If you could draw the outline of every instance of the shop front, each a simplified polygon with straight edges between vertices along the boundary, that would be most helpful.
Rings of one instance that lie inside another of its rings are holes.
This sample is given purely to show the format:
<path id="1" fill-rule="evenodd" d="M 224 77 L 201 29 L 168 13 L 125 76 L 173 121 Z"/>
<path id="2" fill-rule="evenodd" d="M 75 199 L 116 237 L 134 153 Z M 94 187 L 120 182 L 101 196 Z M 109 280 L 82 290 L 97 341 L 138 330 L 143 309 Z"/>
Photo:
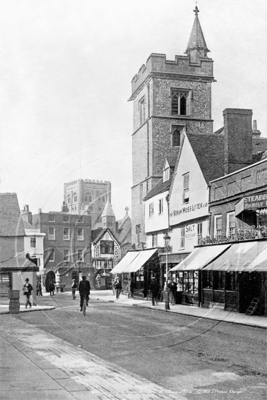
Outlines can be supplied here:
<path id="1" fill-rule="evenodd" d="M 123 290 L 129 292 L 129 284 L 132 280 L 134 284 L 134 296 L 145 298 L 147 298 L 149 293 L 149 289 L 151 281 L 152 276 L 156 277 L 159 281 L 160 277 L 160 264 L 158 254 L 158 250 L 154 248 L 155 249 L 148 249 L 137 251 L 129 251 L 125 256 L 110 273 L 114 276 L 119 276 L 123 286 Z"/>
<path id="2" fill-rule="evenodd" d="M 255 193 L 255 194 L 248 196 L 242 198 L 235 206 L 235 216 L 241 220 L 255 227 L 255 235 L 260 238 L 264 238 L 267 237 L 267 193 Z"/>

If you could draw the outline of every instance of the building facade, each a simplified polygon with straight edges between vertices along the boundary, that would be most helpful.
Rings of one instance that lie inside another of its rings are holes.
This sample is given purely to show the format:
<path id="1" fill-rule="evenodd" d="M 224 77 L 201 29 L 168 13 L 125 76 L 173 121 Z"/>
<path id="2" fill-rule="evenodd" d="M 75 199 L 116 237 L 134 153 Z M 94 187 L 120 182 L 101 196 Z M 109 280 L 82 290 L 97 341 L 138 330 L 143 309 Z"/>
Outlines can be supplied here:
<path id="1" fill-rule="evenodd" d="M 44 213 L 40 209 L 38 214 L 33 215 L 33 226 L 45 234 L 44 245 L 44 254 L 49 253 L 49 257 L 46 258 L 45 265 L 45 282 L 46 288 L 48 291 L 50 281 L 55 279 L 57 271 L 60 277 L 60 286 L 70 289 L 72 278 L 79 279 L 79 274 L 89 275 L 91 264 L 91 219 L 89 215 L 70 214 L 66 212 L 54 212 Z"/>
<path id="2" fill-rule="evenodd" d="M 76 214 L 90 213 L 91 216 L 92 226 L 93 227 L 100 217 L 103 211 L 107 201 L 111 202 L 111 182 L 107 181 L 103 181 L 84 179 L 78 179 L 78 180 L 67 183 L 64 184 L 64 200 L 69 212 L 69 213 Z"/>
<path id="3" fill-rule="evenodd" d="M 132 240 L 137 247 L 141 247 L 141 243 L 145 243 L 144 213 L 143 198 L 153 187 L 161 177 L 164 162 L 167 155 L 176 155 L 180 145 L 181 132 L 185 126 L 188 133 L 213 133 L 213 123 L 211 113 L 211 85 L 214 80 L 213 73 L 213 60 L 207 56 L 208 50 L 198 18 L 198 10 L 196 6 L 195 13 L 195 19 L 185 56 L 175 56 L 175 60 L 166 60 L 165 54 L 151 54 L 146 63 L 132 79 L 132 93 L 130 99 L 133 103 L 132 166 L 133 181 L 132 190 L 132 223 L 133 229 Z"/>

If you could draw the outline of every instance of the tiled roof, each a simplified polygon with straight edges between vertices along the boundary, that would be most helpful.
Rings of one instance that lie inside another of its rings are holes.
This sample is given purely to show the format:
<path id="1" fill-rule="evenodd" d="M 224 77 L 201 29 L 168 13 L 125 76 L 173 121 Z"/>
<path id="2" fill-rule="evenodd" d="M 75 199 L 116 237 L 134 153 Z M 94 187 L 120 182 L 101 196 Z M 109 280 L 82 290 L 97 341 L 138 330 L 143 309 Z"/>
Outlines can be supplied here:
<path id="1" fill-rule="evenodd" d="M 34 229 L 33 225 L 32 225 L 27 221 L 23 219 L 24 230 L 25 229 Z"/>
<path id="2" fill-rule="evenodd" d="M 166 158 L 168 162 L 170 167 L 175 167 L 176 162 L 177 158 L 177 154 L 175 155 L 170 155 L 166 157 Z"/>
<path id="3" fill-rule="evenodd" d="M 262 153 L 266 151 L 267 149 L 267 138 L 253 137 L 252 143 L 253 147 L 253 154 L 258 154 L 262 152 Z"/>
<path id="4" fill-rule="evenodd" d="M 211 180 L 218 178 L 224 174 L 224 137 L 219 135 L 207 134 L 188 134 L 187 136 L 193 150 L 202 172 L 205 179 L 207 183 Z"/>
<path id="5" fill-rule="evenodd" d="M 157 183 L 148 193 L 144 198 L 143 200 L 145 201 L 153 197 L 158 194 L 162 193 L 168 190 L 171 184 L 172 178 L 172 177 L 167 181 L 163 182 L 163 178 L 160 179 Z"/>
<path id="6" fill-rule="evenodd" d="M 117 242 L 119 242 L 119 241 L 115 234 L 111 229 L 107 228 L 104 229 L 103 228 L 95 239 L 94 238 L 93 244 L 96 244 L 107 231 L 112 235 Z"/>
<path id="7" fill-rule="evenodd" d="M 17 258 L 15 257 L 0 263 L 0 270 L 2 269 L 9 270 L 7 269 L 18 270 L 34 270 L 38 271 L 39 268 L 32 262 L 27 259 L 23 258 Z"/>
<path id="8" fill-rule="evenodd" d="M 25 236 L 25 234 L 22 217 L 21 216 L 19 205 L 16 193 L 2 193 L 0 196 L 0 236 L 6 236 L 10 237 L 21 236 Z"/>

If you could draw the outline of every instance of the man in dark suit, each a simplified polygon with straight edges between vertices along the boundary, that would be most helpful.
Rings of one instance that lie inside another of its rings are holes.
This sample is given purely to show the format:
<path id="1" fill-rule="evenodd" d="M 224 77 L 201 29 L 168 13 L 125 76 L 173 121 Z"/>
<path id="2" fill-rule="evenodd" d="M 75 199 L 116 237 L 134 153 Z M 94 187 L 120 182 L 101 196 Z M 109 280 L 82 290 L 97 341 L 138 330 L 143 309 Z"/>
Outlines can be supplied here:
<path id="1" fill-rule="evenodd" d="M 83 304 L 84 300 L 84 298 L 86 298 L 86 302 L 87 306 L 88 306 L 90 290 L 90 285 L 89 281 L 86 280 L 86 276 L 82 276 L 82 279 L 79 284 L 80 302 L 80 311 L 82 311 Z"/>

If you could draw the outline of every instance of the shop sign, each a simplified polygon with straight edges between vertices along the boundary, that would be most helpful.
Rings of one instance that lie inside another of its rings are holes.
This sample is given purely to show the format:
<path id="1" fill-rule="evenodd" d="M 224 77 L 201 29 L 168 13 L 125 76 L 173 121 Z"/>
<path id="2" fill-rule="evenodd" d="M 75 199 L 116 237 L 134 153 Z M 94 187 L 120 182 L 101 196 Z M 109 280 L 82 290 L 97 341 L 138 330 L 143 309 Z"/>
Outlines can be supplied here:
<path id="1" fill-rule="evenodd" d="M 267 193 L 263 194 L 261 194 L 244 197 L 244 209 L 256 210 L 259 209 L 267 207 Z"/>
<path id="2" fill-rule="evenodd" d="M 189 239 L 193 239 L 196 235 L 196 224 L 191 224 L 193 225 L 189 225 L 185 226 L 185 238 L 191 240 Z"/>
<path id="3" fill-rule="evenodd" d="M 172 217 L 174 217 L 182 214 L 186 214 L 192 212 L 208 207 L 208 202 L 204 203 L 200 202 L 202 203 L 197 203 L 193 205 L 182 207 L 181 209 L 175 210 L 169 215 Z"/>

